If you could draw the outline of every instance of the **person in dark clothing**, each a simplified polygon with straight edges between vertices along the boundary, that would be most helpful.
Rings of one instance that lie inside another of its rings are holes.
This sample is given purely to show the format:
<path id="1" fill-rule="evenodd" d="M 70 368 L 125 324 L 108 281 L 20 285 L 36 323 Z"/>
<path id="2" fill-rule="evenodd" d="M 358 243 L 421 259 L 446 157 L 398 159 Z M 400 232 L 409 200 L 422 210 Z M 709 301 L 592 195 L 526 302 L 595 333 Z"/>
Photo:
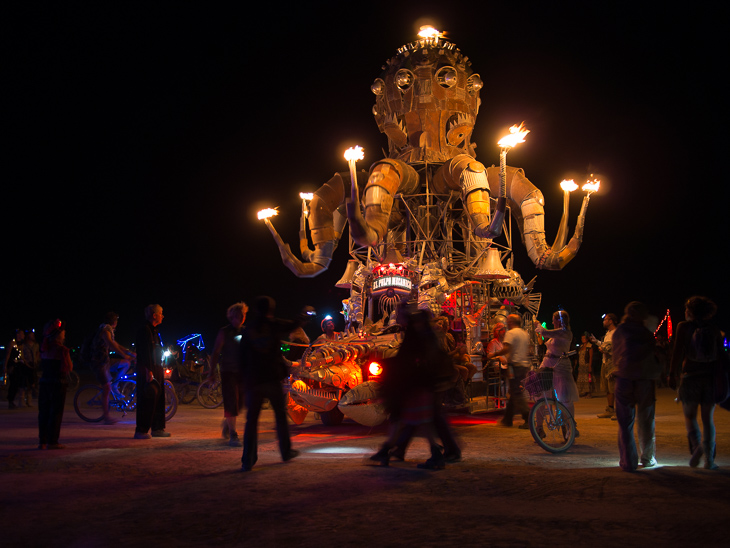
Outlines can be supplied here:
<path id="1" fill-rule="evenodd" d="M 615 410 L 619 428 L 618 442 L 620 458 L 620 466 L 624 471 L 634 472 L 639 464 L 643 467 L 652 467 L 656 465 L 655 452 L 655 384 L 660 372 L 660 367 L 654 355 L 655 340 L 653 334 L 644 324 L 649 315 L 646 306 L 634 300 L 626 306 L 623 320 L 616 328 L 612 336 L 613 364 L 615 368 Z M 640 453 L 638 455 L 633 429 L 635 421 L 637 425 Z"/>
<path id="2" fill-rule="evenodd" d="M 714 421 L 715 397 L 715 372 L 718 360 L 727 359 L 723 346 L 722 331 L 711 323 L 717 309 L 716 303 L 705 297 L 695 296 L 687 300 L 685 307 L 685 321 L 679 323 L 676 334 L 675 346 L 672 356 L 668 382 L 672 389 L 677 389 L 677 378 L 681 371 L 681 384 L 679 388 L 678 398 L 682 403 L 691 456 L 689 463 L 690 467 L 696 467 L 704 453 L 705 459 L 705 468 L 712 470 L 719 468 L 715 463 L 716 433 Z M 703 434 L 701 436 L 698 421 L 698 408 L 700 412 L 703 425 Z"/>
<path id="3" fill-rule="evenodd" d="M 403 342 L 394 358 L 389 359 L 388 372 L 383 380 L 382 391 L 384 402 L 393 426 L 390 436 L 377 453 L 370 457 L 369 461 L 387 465 L 391 456 L 403 460 L 407 446 L 419 426 L 424 426 L 432 457 L 418 467 L 429 469 L 443 469 L 446 461 L 455 462 L 461 459 L 461 452 L 452 434 L 442 410 L 442 400 L 443 388 L 448 385 L 454 373 L 449 355 L 441 348 L 427 311 L 418 311 L 408 315 Z M 441 448 L 436 442 L 436 435 L 440 436 L 447 454 L 442 453 Z"/>
<path id="4" fill-rule="evenodd" d="M 299 325 L 292 321 L 281 320 L 274 317 L 275 301 L 266 295 L 257 298 L 251 311 L 252 320 L 242 332 L 239 352 L 241 377 L 244 385 L 247 414 L 243 440 L 242 471 L 251 471 L 257 460 L 258 419 L 264 399 L 268 399 L 274 411 L 277 433 L 282 460 L 286 462 L 296 457 L 299 453 L 291 448 L 284 395 L 281 383 L 288 375 L 287 365 L 281 351 L 281 341 Z"/>
<path id="5" fill-rule="evenodd" d="M 44 327 L 44 336 L 41 346 L 41 368 L 42 374 L 39 384 L 38 413 L 39 435 L 39 444 L 38 449 L 62 449 L 66 446 L 59 443 L 59 438 L 63 415 L 68 382 L 67 375 L 73 368 L 69 347 L 64 346 L 65 338 L 65 328 L 61 320 L 53 320 Z"/>
<path id="6" fill-rule="evenodd" d="M 239 302 L 230 306 L 227 311 L 228 324 L 219 330 L 210 359 L 209 379 L 215 379 L 217 368 L 220 367 L 220 374 L 224 408 L 223 437 L 228 438 L 230 446 L 241 446 L 236 429 L 237 417 L 244 406 L 244 391 L 239 372 L 239 355 L 240 339 L 248 308 L 245 302 Z"/>
<path id="7" fill-rule="evenodd" d="M 165 431 L 165 405 L 164 384 L 163 351 L 161 339 L 157 328 L 164 318 L 161 305 L 154 304 L 146 307 L 145 311 L 146 323 L 138 330 L 136 338 L 137 364 L 137 399 L 135 439 L 148 439 L 152 437 L 170 437 L 171 434 Z"/>

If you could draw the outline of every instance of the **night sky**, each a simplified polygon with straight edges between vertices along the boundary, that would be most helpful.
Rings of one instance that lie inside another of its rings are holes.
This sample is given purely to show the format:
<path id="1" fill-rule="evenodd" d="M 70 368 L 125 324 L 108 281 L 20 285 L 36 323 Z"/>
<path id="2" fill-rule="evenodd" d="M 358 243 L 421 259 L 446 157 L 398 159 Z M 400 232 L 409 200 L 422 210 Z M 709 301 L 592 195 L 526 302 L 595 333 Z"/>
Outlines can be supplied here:
<path id="1" fill-rule="evenodd" d="M 281 263 L 276 245 L 255 213 L 263 207 L 278 207 L 281 213 L 273 222 L 283 237 L 297 251 L 300 191 L 313 191 L 338 171 L 347 171 L 343 150 L 357 144 L 365 149 L 364 169 L 381 157 L 388 144 L 373 120 L 371 84 L 398 47 L 413 41 L 421 18 L 427 18 L 466 54 L 486 84 L 472 141 L 478 143 L 477 159 L 486 165 L 499 164 L 497 141 L 509 126 L 523 121 L 531 131 L 526 142 L 509 152 L 508 164 L 521 167 L 545 196 L 547 240 L 552 244 L 562 210 L 561 179 L 595 174 L 604 182 L 600 193 L 591 198 L 581 252 L 562 272 L 537 271 L 519 241 L 515 242 L 516 269 L 543 294 L 542 321 L 560 304 L 573 315 L 573 330 L 601 333 L 600 315 L 610 311 L 620 314 L 628 300 L 643 300 L 659 318 L 670 307 L 675 324 L 681 319 L 683 299 L 704 293 L 718 302 L 720 326 L 730 330 L 730 301 L 727 297 L 728 183 L 724 174 L 727 112 L 723 80 L 727 67 L 720 9 L 698 3 L 678 9 L 659 2 L 654 10 L 635 3 L 450 2 L 364 2 L 360 4 L 313 3 L 290 8 L 275 2 L 246 10 L 173 2 L 69 5 L 37 4 L 16 9 L 3 17 L 6 103 L 3 114 L 6 138 L 2 225 L 4 243 L 0 333 L 6 343 L 15 327 L 40 327 L 53 316 L 68 320 L 68 342 L 77 345 L 109 309 L 121 314 L 117 340 L 129 345 L 146 304 L 160 302 L 166 315 L 160 331 L 167 342 L 193 332 L 202 332 L 209 346 L 229 304 L 267 293 L 278 300 L 282 317 L 296 313 L 306 303 L 335 316 L 348 293 L 333 286 L 343 273 L 348 256 L 344 236 L 328 272 L 312 280 L 298 280 Z M 571 201 L 571 236 L 583 193 L 576 192 Z"/>

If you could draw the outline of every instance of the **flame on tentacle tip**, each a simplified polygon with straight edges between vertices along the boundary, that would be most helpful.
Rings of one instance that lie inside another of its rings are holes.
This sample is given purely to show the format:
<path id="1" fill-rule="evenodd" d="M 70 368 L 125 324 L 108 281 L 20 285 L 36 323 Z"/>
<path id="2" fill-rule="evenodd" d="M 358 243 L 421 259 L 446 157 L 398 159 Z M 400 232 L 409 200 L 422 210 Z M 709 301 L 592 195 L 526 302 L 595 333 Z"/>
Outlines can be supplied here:
<path id="1" fill-rule="evenodd" d="M 564 180 L 560 183 L 561 189 L 567 192 L 571 192 L 575 191 L 578 187 L 578 185 L 572 179 L 570 180 Z"/>
<path id="2" fill-rule="evenodd" d="M 362 160 L 364 157 L 364 153 L 363 148 L 359 146 L 355 146 L 350 148 L 345 151 L 344 156 L 348 162 L 353 161 Z"/>
<path id="3" fill-rule="evenodd" d="M 275 209 L 269 208 L 265 208 L 267 209 L 260 210 L 257 215 L 259 220 L 264 220 L 269 218 L 270 217 L 278 215 L 278 211 Z"/>
<path id="4" fill-rule="evenodd" d="M 504 148 L 513 147 L 519 143 L 525 142 L 524 137 L 531 131 L 524 127 L 524 121 L 519 126 L 513 125 L 509 130 L 509 135 L 506 136 L 499 140 L 498 145 Z"/>

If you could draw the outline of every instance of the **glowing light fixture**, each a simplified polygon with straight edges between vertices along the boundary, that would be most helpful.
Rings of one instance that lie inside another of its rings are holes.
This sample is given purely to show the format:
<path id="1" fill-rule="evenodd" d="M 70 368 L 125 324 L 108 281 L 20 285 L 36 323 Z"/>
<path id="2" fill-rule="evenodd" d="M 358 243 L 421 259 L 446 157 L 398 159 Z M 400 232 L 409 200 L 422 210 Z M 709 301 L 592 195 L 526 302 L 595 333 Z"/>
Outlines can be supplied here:
<path id="1" fill-rule="evenodd" d="M 368 370 L 371 376 L 377 376 L 381 375 L 383 371 L 383 367 L 377 362 L 371 362 L 368 367 Z"/>

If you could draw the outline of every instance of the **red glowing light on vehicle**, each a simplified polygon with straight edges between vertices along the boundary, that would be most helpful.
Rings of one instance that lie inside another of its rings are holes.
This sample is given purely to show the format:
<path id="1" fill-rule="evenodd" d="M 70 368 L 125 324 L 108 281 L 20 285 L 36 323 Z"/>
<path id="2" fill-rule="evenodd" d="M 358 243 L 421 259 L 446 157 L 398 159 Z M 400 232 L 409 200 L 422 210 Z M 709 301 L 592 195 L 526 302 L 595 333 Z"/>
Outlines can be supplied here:
<path id="1" fill-rule="evenodd" d="M 382 374 L 383 368 L 379 363 L 375 362 L 371 362 L 368 368 L 368 370 L 371 376 L 378 376 Z"/>

